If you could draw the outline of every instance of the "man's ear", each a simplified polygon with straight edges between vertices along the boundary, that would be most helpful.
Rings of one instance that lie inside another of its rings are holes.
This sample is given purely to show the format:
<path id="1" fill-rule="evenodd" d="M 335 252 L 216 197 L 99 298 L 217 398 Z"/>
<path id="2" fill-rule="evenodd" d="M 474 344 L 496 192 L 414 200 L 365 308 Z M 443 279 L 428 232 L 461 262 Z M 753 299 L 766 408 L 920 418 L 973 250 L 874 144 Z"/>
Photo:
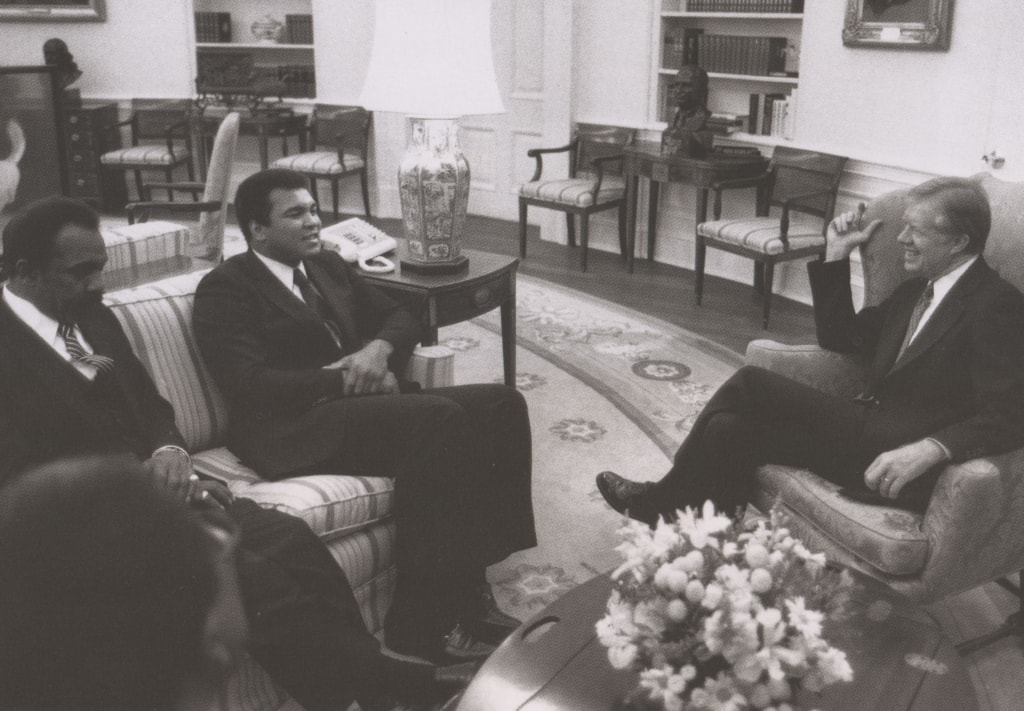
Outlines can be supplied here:
<path id="1" fill-rule="evenodd" d="M 952 251 L 953 254 L 961 254 L 966 251 L 970 243 L 970 239 L 968 235 L 964 234 L 959 234 L 954 240 Z"/>
<path id="2" fill-rule="evenodd" d="M 9 274 L 9 278 L 23 280 L 33 280 L 39 276 L 39 270 L 32 268 L 28 261 L 24 259 L 17 260 Z"/>
<path id="3" fill-rule="evenodd" d="M 253 242 L 262 242 L 266 240 L 265 226 L 255 220 L 251 220 L 249 224 L 249 229 Z"/>

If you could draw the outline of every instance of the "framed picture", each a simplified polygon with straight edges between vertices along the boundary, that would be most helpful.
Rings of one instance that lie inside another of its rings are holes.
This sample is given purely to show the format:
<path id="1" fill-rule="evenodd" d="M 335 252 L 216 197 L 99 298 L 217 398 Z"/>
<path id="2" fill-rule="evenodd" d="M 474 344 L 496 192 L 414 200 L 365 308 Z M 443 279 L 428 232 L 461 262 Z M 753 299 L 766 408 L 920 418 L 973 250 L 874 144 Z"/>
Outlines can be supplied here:
<path id="1" fill-rule="evenodd" d="M 953 0 L 849 0 L 842 37 L 845 46 L 896 48 L 943 51 L 949 49 Z"/>
<path id="2" fill-rule="evenodd" d="M 5 224 L 12 211 L 35 199 L 62 194 L 66 185 L 61 106 L 58 100 L 59 92 L 56 67 L 48 65 L 35 66 L 0 66 L 0 225 Z"/>
<path id="3" fill-rule="evenodd" d="M 101 21 L 105 20 L 104 0 L 51 0 L 47 2 L 41 1 L 11 0 L 0 0 L 0 20 L 60 21 Z"/>

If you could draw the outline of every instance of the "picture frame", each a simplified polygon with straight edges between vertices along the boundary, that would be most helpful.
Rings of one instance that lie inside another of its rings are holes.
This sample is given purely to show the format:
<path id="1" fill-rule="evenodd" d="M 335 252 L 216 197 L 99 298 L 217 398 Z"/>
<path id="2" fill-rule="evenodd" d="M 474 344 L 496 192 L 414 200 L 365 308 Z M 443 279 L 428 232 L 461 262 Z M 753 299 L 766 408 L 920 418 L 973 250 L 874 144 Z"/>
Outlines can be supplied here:
<path id="1" fill-rule="evenodd" d="M 105 11 L 104 0 L 52 0 L 48 2 L 37 0 L 0 0 L 0 21 L 105 21 Z"/>
<path id="2" fill-rule="evenodd" d="M 67 193 L 68 180 L 66 168 L 60 81 L 57 68 L 51 65 L 27 66 L 0 66 L 0 225 L 5 224 L 10 215 L 21 206 L 40 198 Z"/>
<path id="3" fill-rule="evenodd" d="M 950 41 L 953 0 L 848 0 L 847 10 L 842 37 L 845 46 L 860 47 L 894 48 L 939 51 L 949 50 Z"/>

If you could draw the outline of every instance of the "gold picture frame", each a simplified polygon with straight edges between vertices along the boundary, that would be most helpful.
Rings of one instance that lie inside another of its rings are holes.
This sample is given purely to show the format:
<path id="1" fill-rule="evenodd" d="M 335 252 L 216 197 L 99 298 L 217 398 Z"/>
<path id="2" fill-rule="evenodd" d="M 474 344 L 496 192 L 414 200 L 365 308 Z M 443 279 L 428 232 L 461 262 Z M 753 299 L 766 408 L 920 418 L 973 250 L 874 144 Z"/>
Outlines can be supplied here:
<path id="1" fill-rule="evenodd" d="M 842 35 L 844 45 L 855 47 L 897 48 L 940 51 L 949 50 L 953 0 L 849 0 Z"/>
<path id="2" fill-rule="evenodd" d="M 0 0 L 0 21 L 105 21 L 105 15 L 104 0 L 54 0 L 50 2 L 15 0 Z"/>

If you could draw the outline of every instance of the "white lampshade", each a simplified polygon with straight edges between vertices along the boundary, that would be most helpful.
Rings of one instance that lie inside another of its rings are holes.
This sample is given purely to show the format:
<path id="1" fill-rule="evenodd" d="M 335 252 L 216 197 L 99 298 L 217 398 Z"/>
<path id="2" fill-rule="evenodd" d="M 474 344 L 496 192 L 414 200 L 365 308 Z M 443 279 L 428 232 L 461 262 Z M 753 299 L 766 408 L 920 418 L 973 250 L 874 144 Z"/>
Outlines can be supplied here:
<path id="1" fill-rule="evenodd" d="M 467 115 L 503 113 L 504 108 L 495 77 L 490 38 L 490 0 L 376 0 L 374 41 L 370 65 L 359 102 L 369 110 L 397 112 L 422 117 L 452 118 Z"/>

